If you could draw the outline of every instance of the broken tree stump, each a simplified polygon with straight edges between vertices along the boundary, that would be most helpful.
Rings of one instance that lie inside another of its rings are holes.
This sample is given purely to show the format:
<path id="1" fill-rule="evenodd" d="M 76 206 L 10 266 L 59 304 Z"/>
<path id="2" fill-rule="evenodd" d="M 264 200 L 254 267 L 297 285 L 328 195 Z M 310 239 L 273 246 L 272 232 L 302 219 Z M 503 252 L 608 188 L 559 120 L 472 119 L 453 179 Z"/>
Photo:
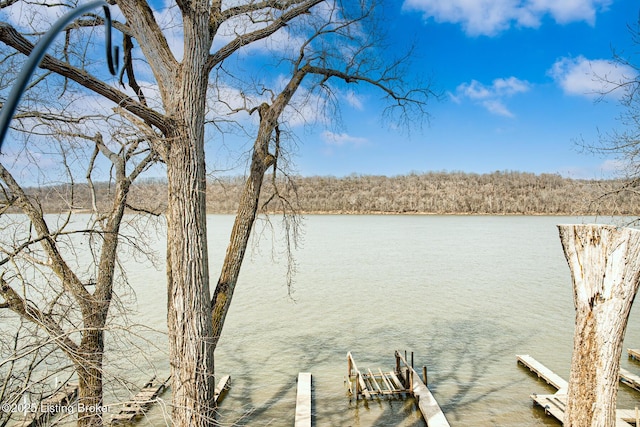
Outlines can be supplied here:
<path id="1" fill-rule="evenodd" d="M 640 230 L 604 225 L 558 225 L 559 232 L 565 255 L 571 271 L 576 314 L 573 352 L 564 425 L 570 427 L 614 427 L 621 350 L 629 314 L 640 280 Z"/>

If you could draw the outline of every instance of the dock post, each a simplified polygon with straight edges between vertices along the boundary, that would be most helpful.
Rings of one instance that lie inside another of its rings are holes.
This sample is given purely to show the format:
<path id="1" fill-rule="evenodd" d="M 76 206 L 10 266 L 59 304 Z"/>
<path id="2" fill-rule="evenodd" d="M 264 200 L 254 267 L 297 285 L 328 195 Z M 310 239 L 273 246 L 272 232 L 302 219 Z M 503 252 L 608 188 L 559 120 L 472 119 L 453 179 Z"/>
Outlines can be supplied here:
<path id="1" fill-rule="evenodd" d="M 427 369 L 426 365 L 423 365 L 422 370 L 423 378 L 425 385 L 428 385 L 427 376 Z"/>
<path id="2" fill-rule="evenodd" d="M 401 373 L 400 368 L 400 355 L 398 351 L 395 352 L 396 366 L 396 370 L 395 370 L 398 375 Z"/>
<path id="3" fill-rule="evenodd" d="M 412 350 L 411 355 L 411 368 L 414 368 L 414 353 Z"/>

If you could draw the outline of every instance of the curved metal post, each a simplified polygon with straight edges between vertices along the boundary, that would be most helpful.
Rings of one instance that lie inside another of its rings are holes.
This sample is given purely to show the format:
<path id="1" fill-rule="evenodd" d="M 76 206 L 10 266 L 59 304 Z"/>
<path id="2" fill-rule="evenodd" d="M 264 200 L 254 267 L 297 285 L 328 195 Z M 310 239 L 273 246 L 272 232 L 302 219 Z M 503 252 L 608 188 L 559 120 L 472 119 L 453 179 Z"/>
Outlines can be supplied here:
<path id="1" fill-rule="evenodd" d="M 105 15 L 106 45 L 106 53 L 109 70 L 112 75 L 116 74 L 118 66 L 118 47 L 112 50 L 111 36 L 112 22 L 108 3 L 103 0 L 96 0 L 77 7 L 66 14 L 57 21 L 53 25 L 35 46 L 12 88 L 8 98 L 0 112 L 0 150 L 4 141 L 11 120 L 23 93 L 33 73 L 44 56 L 46 51 L 57 35 L 62 30 L 73 20 L 91 10 L 99 7 L 103 7 Z"/>

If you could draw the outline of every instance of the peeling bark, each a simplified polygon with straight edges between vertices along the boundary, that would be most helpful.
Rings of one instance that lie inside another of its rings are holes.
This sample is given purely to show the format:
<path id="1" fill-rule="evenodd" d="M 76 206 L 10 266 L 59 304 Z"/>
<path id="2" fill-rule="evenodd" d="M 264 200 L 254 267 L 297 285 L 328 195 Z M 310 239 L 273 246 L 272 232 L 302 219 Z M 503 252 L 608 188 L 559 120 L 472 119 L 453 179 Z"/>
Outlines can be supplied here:
<path id="1" fill-rule="evenodd" d="M 640 231 L 626 228 L 622 229 L 607 225 L 559 225 L 559 231 L 566 259 L 571 270 L 576 312 L 574 342 L 568 393 L 568 401 L 565 413 L 564 425 L 571 427 L 610 427 L 615 425 L 615 415 L 618 384 L 619 367 L 623 341 L 629 314 L 640 280 Z"/>

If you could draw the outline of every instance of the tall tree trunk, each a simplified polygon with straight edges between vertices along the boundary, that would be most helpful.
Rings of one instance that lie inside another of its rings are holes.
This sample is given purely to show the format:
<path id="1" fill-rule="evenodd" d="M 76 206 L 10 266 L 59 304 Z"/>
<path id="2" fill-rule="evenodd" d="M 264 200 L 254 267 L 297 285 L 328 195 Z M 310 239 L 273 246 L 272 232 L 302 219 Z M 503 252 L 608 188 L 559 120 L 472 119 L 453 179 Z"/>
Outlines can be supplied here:
<path id="1" fill-rule="evenodd" d="M 623 340 L 630 310 L 640 282 L 640 231 L 626 228 L 622 229 L 605 225 L 559 225 L 559 230 L 564 252 L 572 274 L 575 307 L 576 311 L 574 342 L 568 393 L 568 401 L 563 425 L 570 427 L 610 427 L 615 425 L 615 416 L 620 358 Z"/>
<path id="2" fill-rule="evenodd" d="M 178 426 L 207 426 L 213 421 L 213 395 L 214 391 L 213 360 L 207 244 L 204 153 L 202 140 L 188 133 L 176 136 L 176 142 L 170 146 L 167 166 L 169 194 L 167 216 L 168 229 L 167 244 L 168 302 L 169 353 L 172 376 L 173 405 L 173 425 Z"/>
<path id="3" fill-rule="evenodd" d="M 179 80 L 175 83 L 177 90 L 168 110 L 174 124 L 167 138 L 166 157 L 168 184 L 167 239 L 168 309 L 169 353 L 172 376 L 173 408 L 173 425 L 187 427 L 209 426 L 214 422 L 213 398 L 215 389 L 207 241 L 206 210 L 206 179 L 204 141 L 204 114 L 208 74 L 205 64 L 208 57 L 208 46 L 206 38 L 208 27 L 206 2 L 194 2 L 189 5 L 204 7 L 204 10 L 184 12 L 185 52 Z"/>

